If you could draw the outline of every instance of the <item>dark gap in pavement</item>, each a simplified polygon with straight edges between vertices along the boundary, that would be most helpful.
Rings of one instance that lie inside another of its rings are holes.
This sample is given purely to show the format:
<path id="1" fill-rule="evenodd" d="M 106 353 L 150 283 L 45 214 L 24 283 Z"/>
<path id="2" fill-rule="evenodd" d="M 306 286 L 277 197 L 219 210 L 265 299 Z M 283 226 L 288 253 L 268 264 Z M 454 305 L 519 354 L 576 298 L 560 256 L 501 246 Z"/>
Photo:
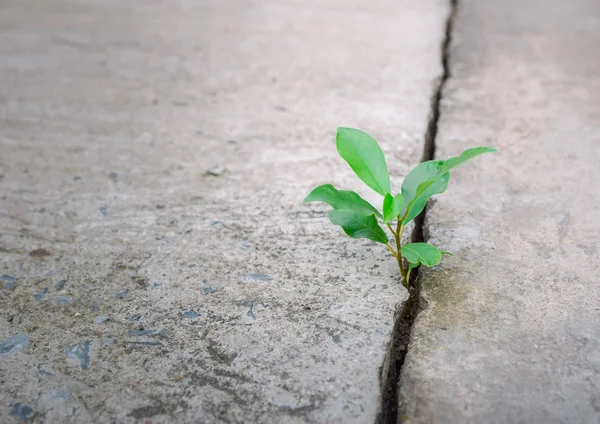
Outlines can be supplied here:
<path id="1" fill-rule="evenodd" d="M 376 424 L 396 424 L 405 421 L 407 417 L 399 418 L 399 389 L 402 383 L 402 369 L 408 349 L 413 324 L 420 310 L 420 284 L 419 280 L 420 270 L 417 270 L 410 282 L 410 291 L 408 300 L 403 302 L 396 314 L 392 338 L 384 363 L 381 369 L 382 397 L 381 410 L 376 419 Z M 431 109 L 427 128 L 424 139 L 424 147 L 422 161 L 432 160 L 435 156 L 436 139 L 440 114 L 440 104 L 445 83 L 450 76 L 449 63 L 449 51 L 458 0 L 450 0 L 450 12 L 446 21 L 445 36 L 441 48 L 443 72 L 437 81 L 431 100 Z M 425 242 L 424 225 L 427 209 L 422 212 L 415 220 L 415 226 L 411 235 L 411 242 Z"/>

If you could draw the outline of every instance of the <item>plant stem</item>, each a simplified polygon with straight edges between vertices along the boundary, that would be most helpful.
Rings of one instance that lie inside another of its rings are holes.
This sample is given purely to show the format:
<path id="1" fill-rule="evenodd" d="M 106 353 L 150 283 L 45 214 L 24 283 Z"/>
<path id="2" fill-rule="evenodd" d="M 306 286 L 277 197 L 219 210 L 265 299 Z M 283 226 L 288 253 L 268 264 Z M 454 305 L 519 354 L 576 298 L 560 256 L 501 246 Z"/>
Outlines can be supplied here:
<path id="1" fill-rule="evenodd" d="M 401 252 L 401 239 L 403 234 L 404 228 L 404 224 L 403 226 L 402 220 L 398 219 L 397 230 L 394 234 L 396 243 L 397 252 L 397 256 L 396 256 L 399 266 L 402 278 L 405 280 L 407 287 L 408 283 L 406 280 L 406 270 L 404 266 L 402 257 Z"/>
<path id="2" fill-rule="evenodd" d="M 397 254 L 389 243 L 386 244 L 386 245 L 394 257 L 397 257 Z"/>
<path id="3" fill-rule="evenodd" d="M 403 217 L 397 216 L 397 227 L 395 231 L 389 223 L 386 224 L 391 233 L 394 235 L 397 251 L 395 251 L 389 243 L 385 244 L 392 254 L 397 260 L 403 281 L 403 285 L 406 289 L 410 291 L 409 285 L 410 271 L 405 268 L 401 252 L 402 246 L 401 247 L 402 236 L 405 228 L 403 222 L 408 214 L 408 209 Z"/>
<path id="4" fill-rule="evenodd" d="M 388 223 L 386 224 L 388 228 L 392 233 L 395 237 L 396 234 L 396 231 L 394 231 L 393 227 Z"/>

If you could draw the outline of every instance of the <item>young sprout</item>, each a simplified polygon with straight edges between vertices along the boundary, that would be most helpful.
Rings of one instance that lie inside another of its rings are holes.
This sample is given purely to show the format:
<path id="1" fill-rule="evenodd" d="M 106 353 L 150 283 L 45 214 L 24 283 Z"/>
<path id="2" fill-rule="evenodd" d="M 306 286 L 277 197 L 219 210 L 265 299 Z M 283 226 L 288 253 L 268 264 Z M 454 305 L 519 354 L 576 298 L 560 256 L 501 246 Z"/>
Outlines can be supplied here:
<path id="1" fill-rule="evenodd" d="M 417 217 L 425 208 L 428 199 L 434 195 L 443 193 L 448 187 L 450 170 L 472 158 L 481 154 L 496 151 L 496 149 L 485 147 L 478 147 L 465 150 L 461 155 L 445 160 L 432 160 L 420 163 L 404 179 L 400 192 L 394 196 L 391 192 L 390 179 L 384 155 L 377 141 L 363 131 L 349 128 L 338 128 L 336 138 L 337 151 L 364 183 L 383 197 L 382 212 L 354 192 L 336 189 L 333 185 L 327 184 L 316 187 L 305 199 L 304 203 L 316 201 L 325 202 L 334 208 L 327 214 L 333 224 L 341 226 L 346 234 L 354 238 L 366 238 L 385 245 L 398 262 L 404 288 L 409 289 L 411 271 L 420 265 L 431 267 L 439 264 L 443 255 L 451 254 L 427 243 L 410 243 L 402 244 L 404 231 L 407 225 Z M 387 235 L 379 223 L 386 226 L 393 236 L 396 249 L 390 243 Z"/>

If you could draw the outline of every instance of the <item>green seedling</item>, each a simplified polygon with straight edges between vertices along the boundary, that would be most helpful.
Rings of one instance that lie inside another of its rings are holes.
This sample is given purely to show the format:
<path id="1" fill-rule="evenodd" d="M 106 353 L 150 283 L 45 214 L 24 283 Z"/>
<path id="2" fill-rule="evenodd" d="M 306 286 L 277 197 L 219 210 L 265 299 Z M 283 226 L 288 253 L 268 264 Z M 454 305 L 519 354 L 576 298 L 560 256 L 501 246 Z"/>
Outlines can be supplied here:
<path id="1" fill-rule="evenodd" d="M 450 255 L 450 252 L 443 251 L 432 245 L 420 242 L 402 244 L 404 231 L 407 225 L 417 217 L 425 208 L 428 199 L 434 195 L 443 193 L 447 189 L 450 176 L 450 170 L 472 158 L 481 154 L 496 151 L 496 149 L 485 147 L 478 147 L 466 150 L 461 155 L 445 160 L 432 160 L 420 163 L 404 179 L 400 193 L 393 195 L 391 191 L 390 179 L 384 155 L 376 140 L 361 130 L 346 128 L 338 128 L 336 138 L 337 151 L 364 183 L 383 197 L 382 212 L 353 191 L 339 190 L 330 184 L 321 185 L 312 190 L 303 202 L 321 201 L 328 204 L 334 208 L 328 214 L 330 220 L 333 224 L 341 226 L 346 234 L 354 238 L 365 238 L 386 245 L 393 256 L 397 259 L 404 287 L 409 290 L 411 271 L 420 265 L 431 267 L 440 264 L 443 255 Z M 388 237 L 380 224 L 386 225 L 393 236 L 395 247 L 390 244 Z"/>

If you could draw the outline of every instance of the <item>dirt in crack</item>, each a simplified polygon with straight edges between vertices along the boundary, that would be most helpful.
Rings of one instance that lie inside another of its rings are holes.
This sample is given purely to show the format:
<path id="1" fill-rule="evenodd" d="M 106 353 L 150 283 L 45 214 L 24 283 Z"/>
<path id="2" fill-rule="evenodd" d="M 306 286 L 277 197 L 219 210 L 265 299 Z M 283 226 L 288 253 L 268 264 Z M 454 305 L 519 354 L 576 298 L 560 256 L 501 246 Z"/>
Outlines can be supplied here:
<path id="1" fill-rule="evenodd" d="M 398 423 L 399 393 L 401 385 L 402 368 L 405 360 L 411 335 L 411 331 L 415 320 L 420 310 L 420 294 L 419 269 L 409 283 L 410 289 L 409 299 L 403 303 L 396 317 L 389 350 L 381 374 L 382 399 L 381 410 L 376 420 L 376 424 L 394 424 Z M 442 59 L 443 73 L 432 96 L 430 117 L 424 139 L 423 161 L 433 160 L 435 156 L 435 144 L 440 114 L 440 105 L 443 87 L 450 75 L 449 64 L 449 51 L 454 19 L 457 7 L 457 0 L 450 0 L 450 13 L 446 21 L 445 36 L 442 47 Z M 411 236 L 411 242 L 425 242 L 424 225 L 427 208 L 415 220 L 415 226 Z"/>
<path id="2" fill-rule="evenodd" d="M 398 415 L 398 400 L 399 378 L 404 361 L 407 353 L 412 327 L 419 310 L 419 298 L 417 286 L 413 281 L 411 288 L 411 294 L 408 300 L 403 302 L 396 318 L 392 336 L 392 342 L 388 352 L 387 367 L 382 383 L 382 401 L 381 410 L 376 421 L 377 424 L 396 424 Z"/>

